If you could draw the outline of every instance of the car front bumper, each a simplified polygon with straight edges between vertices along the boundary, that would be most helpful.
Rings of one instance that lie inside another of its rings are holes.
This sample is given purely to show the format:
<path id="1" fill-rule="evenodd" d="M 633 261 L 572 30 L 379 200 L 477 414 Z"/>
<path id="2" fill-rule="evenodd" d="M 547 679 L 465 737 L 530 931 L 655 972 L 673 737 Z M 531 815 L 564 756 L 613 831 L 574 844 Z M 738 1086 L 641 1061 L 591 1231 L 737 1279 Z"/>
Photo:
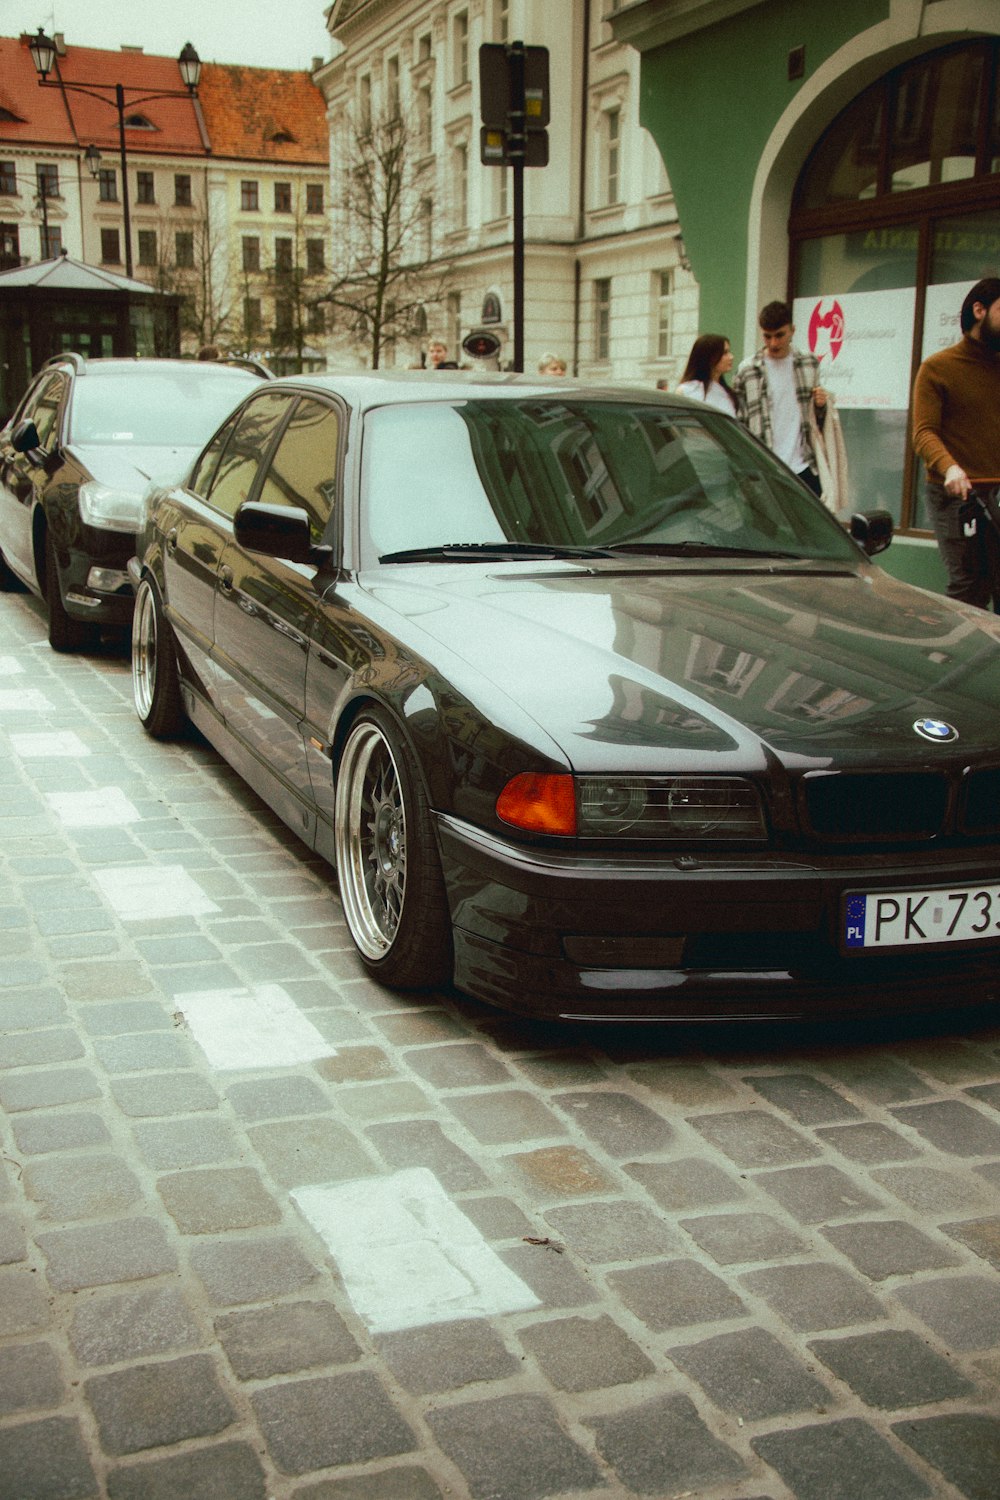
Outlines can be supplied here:
<path id="1" fill-rule="evenodd" d="M 844 893 L 1000 883 L 1000 851 L 996 847 L 833 856 L 761 854 L 706 857 L 573 853 L 516 844 L 443 814 L 437 825 L 455 938 L 455 983 L 476 997 L 522 1014 L 570 1020 L 756 1020 L 929 1010 L 1000 1002 L 1000 937 L 985 944 L 849 953 L 840 944 Z"/>

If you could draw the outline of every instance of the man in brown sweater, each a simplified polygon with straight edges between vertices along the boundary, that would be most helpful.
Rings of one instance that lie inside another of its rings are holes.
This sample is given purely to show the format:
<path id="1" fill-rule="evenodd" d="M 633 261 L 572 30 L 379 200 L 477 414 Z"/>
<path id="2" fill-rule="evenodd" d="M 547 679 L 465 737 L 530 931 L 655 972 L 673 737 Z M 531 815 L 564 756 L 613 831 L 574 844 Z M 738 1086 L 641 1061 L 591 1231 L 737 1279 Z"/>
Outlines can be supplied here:
<path id="1" fill-rule="evenodd" d="M 913 447 L 927 468 L 927 501 L 940 552 L 949 575 L 948 596 L 1000 611 L 1000 516 L 995 489 L 1000 480 L 1000 278 L 985 278 L 974 285 L 963 302 L 960 320 L 963 337 L 958 343 L 931 356 L 921 364 L 915 382 L 913 408 Z M 989 511 L 990 520 L 970 497 L 974 480 L 994 480 L 989 492 L 978 490 Z"/>

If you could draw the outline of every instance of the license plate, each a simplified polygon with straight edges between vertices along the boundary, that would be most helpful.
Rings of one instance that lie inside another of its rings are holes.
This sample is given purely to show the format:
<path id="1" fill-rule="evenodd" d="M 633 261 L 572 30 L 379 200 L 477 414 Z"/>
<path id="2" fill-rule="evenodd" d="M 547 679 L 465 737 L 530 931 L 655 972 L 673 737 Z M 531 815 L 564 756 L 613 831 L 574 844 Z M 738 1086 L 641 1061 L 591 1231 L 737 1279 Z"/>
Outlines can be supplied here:
<path id="1" fill-rule="evenodd" d="M 918 947 L 925 944 L 974 943 L 1000 937 L 1000 885 L 970 885 L 953 888 L 870 893 L 853 893 L 847 896 L 844 909 L 844 942 L 848 950 Z"/>

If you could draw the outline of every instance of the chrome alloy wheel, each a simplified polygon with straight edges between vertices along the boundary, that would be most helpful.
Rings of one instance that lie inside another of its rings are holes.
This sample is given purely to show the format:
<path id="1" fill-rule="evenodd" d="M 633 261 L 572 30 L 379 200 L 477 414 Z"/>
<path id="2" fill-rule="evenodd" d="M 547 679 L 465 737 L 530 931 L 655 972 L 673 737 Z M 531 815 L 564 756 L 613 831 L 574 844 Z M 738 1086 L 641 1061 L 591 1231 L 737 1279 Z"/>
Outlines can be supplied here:
<path id="1" fill-rule="evenodd" d="M 399 772 L 389 744 L 376 724 L 364 718 L 352 729 L 346 742 L 337 783 L 335 822 L 337 868 L 345 916 L 355 942 L 365 957 L 376 960 L 387 953 L 397 936 L 406 892 L 406 821 Z"/>
<path id="2" fill-rule="evenodd" d="M 132 647 L 131 652 L 133 693 L 136 710 L 143 722 L 149 718 L 153 707 L 156 684 L 157 660 L 157 626 L 155 602 L 151 587 L 144 579 L 137 590 L 132 627 Z"/>

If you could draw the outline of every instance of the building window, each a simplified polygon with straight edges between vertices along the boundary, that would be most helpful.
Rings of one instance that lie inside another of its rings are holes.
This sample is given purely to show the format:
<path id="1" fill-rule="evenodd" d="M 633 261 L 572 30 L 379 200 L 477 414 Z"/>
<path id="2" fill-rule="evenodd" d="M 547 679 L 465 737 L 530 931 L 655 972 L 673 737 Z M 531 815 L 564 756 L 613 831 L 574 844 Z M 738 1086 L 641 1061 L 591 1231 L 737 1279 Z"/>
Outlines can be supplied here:
<path id="1" fill-rule="evenodd" d="M 258 272 L 261 268 L 260 245 L 260 238 L 256 236 L 242 236 L 242 270 L 249 272 Z"/>
<path id="2" fill-rule="evenodd" d="M 259 207 L 259 197 L 258 182 L 254 180 L 242 180 L 240 185 L 241 197 L 241 211 L 257 211 Z"/>
<path id="3" fill-rule="evenodd" d="M 454 146 L 452 155 L 454 223 L 455 228 L 466 228 L 468 221 L 468 146 L 463 143 Z"/>
<path id="4" fill-rule="evenodd" d="M 620 182 L 621 111 L 617 108 L 606 111 L 605 120 L 605 172 L 604 176 L 605 204 L 610 205 L 620 202 Z"/>
<path id="5" fill-rule="evenodd" d="M 118 202 L 117 183 L 117 174 L 115 169 L 100 168 L 98 176 L 99 198 L 101 202 Z"/>
<path id="6" fill-rule="evenodd" d="M 261 299 L 248 297 L 244 299 L 244 330 L 247 335 L 252 335 L 260 332 L 262 324 Z"/>
<path id="7" fill-rule="evenodd" d="M 306 184 L 306 214 L 322 214 L 324 210 L 324 189 L 322 184 Z"/>
<path id="8" fill-rule="evenodd" d="M 188 207 L 192 205 L 192 182 L 190 174 L 174 174 L 174 187 L 175 195 L 174 200 L 175 206 Z"/>
<path id="9" fill-rule="evenodd" d="M 317 274 L 325 271 L 325 241 L 320 238 L 306 239 L 306 266 L 308 274 Z"/>
<path id="10" fill-rule="evenodd" d="M 509 8 L 509 0 L 494 0 L 494 33 L 496 41 L 500 43 L 507 43 L 509 39 L 510 27 Z"/>
<path id="11" fill-rule="evenodd" d="M 286 299 L 278 299 L 275 304 L 275 337 L 280 342 L 289 342 L 293 335 L 293 310 L 291 301 Z"/>
<path id="12" fill-rule="evenodd" d="M 371 78 L 369 74 L 364 74 L 359 81 L 359 91 L 358 114 L 360 132 L 364 135 L 370 133 L 372 120 L 372 89 Z"/>
<path id="13" fill-rule="evenodd" d="M 453 64 L 454 86 L 458 87 L 468 83 L 469 79 L 469 29 L 468 12 L 463 10 L 455 15 L 453 23 Z"/>
<path id="14" fill-rule="evenodd" d="M 62 241 L 61 226 L 51 226 L 43 227 L 40 238 L 42 259 L 56 259 L 62 252 Z"/>
<path id="15" fill-rule="evenodd" d="M 20 255 L 19 230 L 16 224 L 0 223 L 0 269 L 11 269 L 20 265 Z"/>
<path id="16" fill-rule="evenodd" d="M 662 270 L 655 274 L 654 282 L 656 302 L 655 307 L 655 349 L 657 358 L 667 358 L 673 353 L 673 316 L 674 274 L 672 270 Z"/>
<path id="17" fill-rule="evenodd" d="M 326 332 L 326 324 L 325 309 L 323 305 L 314 304 L 309 306 L 307 316 L 307 324 L 308 332 L 312 334 L 322 334 Z"/>
<path id="18" fill-rule="evenodd" d="M 194 245 L 194 236 L 192 231 L 177 231 L 175 235 L 175 263 L 178 268 L 190 269 L 195 266 Z"/>
<path id="19" fill-rule="evenodd" d="M 141 170 L 137 172 L 137 203 L 150 205 L 155 203 L 154 178 L 153 172 Z"/>
<path id="20" fill-rule="evenodd" d="M 101 240 L 101 263 L 120 264 L 121 260 L 119 230 L 115 228 L 102 228 L 100 232 Z"/>
<path id="21" fill-rule="evenodd" d="M 599 279 L 594 282 L 594 357 L 597 362 L 606 363 L 610 358 L 610 329 L 611 283 L 610 279 Z"/>
<path id="22" fill-rule="evenodd" d="M 274 212 L 290 213 L 292 209 L 292 191 L 290 182 L 274 182 Z"/>
<path id="23" fill-rule="evenodd" d="M 431 88 L 428 84 L 420 87 L 417 94 L 417 144 L 420 151 L 426 154 L 430 152 L 432 147 L 432 93 Z"/>
<path id="24" fill-rule="evenodd" d="M 275 260 L 275 268 L 278 273 L 288 274 L 293 270 L 293 240 L 289 237 L 276 237 L 274 242 Z"/>
<path id="25" fill-rule="evenodd" d="M 7 196 L 17 196 L 15 163 L 11 161 L 0 161 L 0 194 Z"/>
<path id="26" fill-rule="evenodd" d="M 143 266 L 155 266 L 158 260 L 157 251 L 157 234 L 155 230 L 140 229 L 137 236 L 138 242 L 138 263 Z"/>
<path id="27" fill-rule="evenodd" d="M 46 199 L 56 198 L 60 196 L 58 165 L 39 162 L 36 166 L 36 183 L 39 196 Z"/>
<path id="28" fill-rule="evenodd" d="M 398 54 L 389 58 L 387 62 L 386 85 L 386 104 L 388 117 L 393 120 L 398 119 L 400 112 L 400 62 Z"/>
<path id="29" fill-rule="evenodd" d="M 425 259 L 431 259 L 433 247 L 433 231 L 434 209 L 433 199 L 429 196 L 421 198 L 419 227 L 421 255 Z"/>
<path id="30" fill-rule="evenodd" d="M 432 54 L 432 38 L 430 33 L 424 33 L 418 38 L 417 51 L 417 61 L 419 65 L 430 61 Z"/>

